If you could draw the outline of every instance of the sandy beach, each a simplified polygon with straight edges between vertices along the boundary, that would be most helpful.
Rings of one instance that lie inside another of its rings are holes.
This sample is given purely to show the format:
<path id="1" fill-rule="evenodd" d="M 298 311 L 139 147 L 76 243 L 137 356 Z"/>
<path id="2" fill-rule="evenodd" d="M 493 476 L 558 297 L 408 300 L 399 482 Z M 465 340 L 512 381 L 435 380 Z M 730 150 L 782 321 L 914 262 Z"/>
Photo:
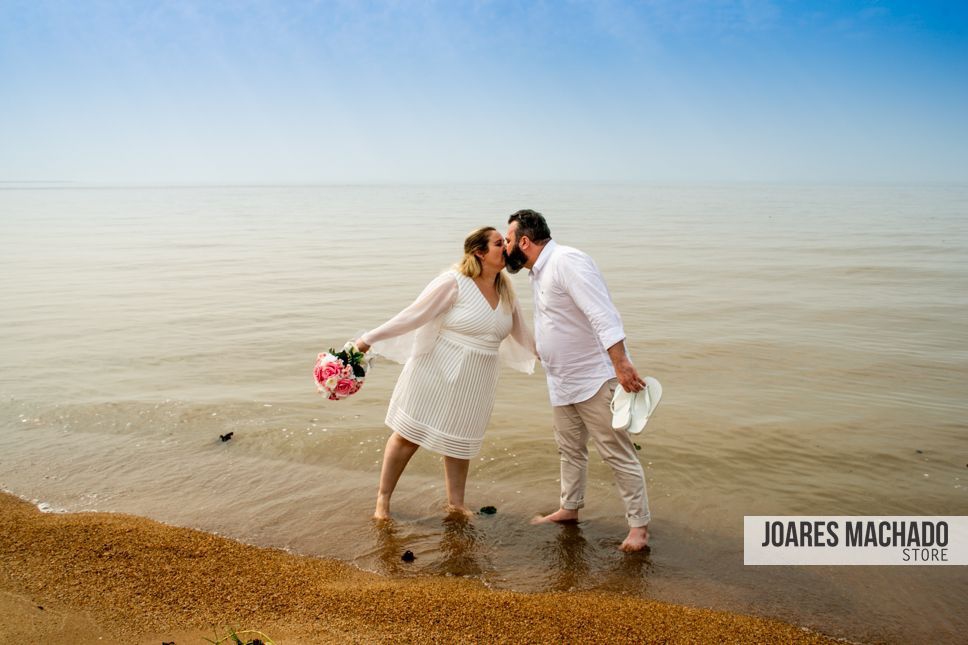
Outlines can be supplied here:
<path id="1" fill-rule="evenodd" d="M 63 514 L 40 513 L 33 505 L 9 495 L 0 495 L 0 639 L 4 642 L 142 643 L 200 643 L 229 628 L 260 631 L 277 643 L 358 642 L 560 642 L 578 639 L 588 642 L 781 642 L 816 643 L 836 641 L 780 622 L 602 593 L 556 593 L 526 594 L 489 590 L 476 582 L 451 578 L 398 580 L 361 571 L 341 563 L 246 545 L 218 536 L 125 515 L 97 513 Z"/>

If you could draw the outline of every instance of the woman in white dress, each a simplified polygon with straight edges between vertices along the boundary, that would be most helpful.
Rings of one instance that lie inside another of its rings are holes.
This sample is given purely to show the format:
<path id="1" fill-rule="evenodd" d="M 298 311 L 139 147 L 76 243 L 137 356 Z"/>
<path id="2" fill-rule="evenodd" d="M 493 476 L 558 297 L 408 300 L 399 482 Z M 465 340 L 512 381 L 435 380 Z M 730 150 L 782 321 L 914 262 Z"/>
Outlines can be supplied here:
<path id="1" fill-rule="evenodd" d="M 356 342 L 359 349 L 406 362 L 391 398 L 385 422 L 393 431 L 386 444 L 374 517 L 381 520 L 390 518 L 390 498 L 407 463 L 420 446 L 444 455 L 448 512 L 470 515 L 463 499 L 470 460 L 479 452 L 491 413 L 500 362 L 532 374 L 535 355 L 533 337 L 524 322 L 509 279 L 503 271 L 505 264 L 503 235 L 490 226 L 473 231 L 464 241 L 464 256 L 459 265 L 435 278 L 412 304 L 383 325 L 362 335 Z"/>

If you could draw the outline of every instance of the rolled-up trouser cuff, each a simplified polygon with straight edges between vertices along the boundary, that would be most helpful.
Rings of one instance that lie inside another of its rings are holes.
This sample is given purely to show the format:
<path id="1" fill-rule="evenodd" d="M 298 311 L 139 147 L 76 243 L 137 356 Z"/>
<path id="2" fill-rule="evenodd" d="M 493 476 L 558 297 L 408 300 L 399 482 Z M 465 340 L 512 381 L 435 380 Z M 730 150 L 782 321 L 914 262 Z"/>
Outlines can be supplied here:
<path id="1" fill-rule="evenodd" d="M 585 507 L 584 501 L 576 502 L 565 501 L 563 500 L 560 505 L 562 509 L 569 510 L 579 510 Z"/>
<path id="2" fill-rule="evenodd" d="M 630 528 L 635 528 L 647 526 L 650 522 L 652 517 L 648 514 L 644 516 L 634 517 L 627 517 L 628 525 L 629 523 Z"/>

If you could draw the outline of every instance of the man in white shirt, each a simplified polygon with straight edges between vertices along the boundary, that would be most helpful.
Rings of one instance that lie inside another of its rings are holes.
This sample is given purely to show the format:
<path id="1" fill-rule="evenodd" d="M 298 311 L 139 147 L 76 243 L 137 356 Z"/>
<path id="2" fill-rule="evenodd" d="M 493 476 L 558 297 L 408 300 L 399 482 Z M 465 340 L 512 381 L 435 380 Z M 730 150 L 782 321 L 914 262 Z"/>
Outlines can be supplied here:
<path id="1" fill-rule="evenodd" d="M 590 436 L 604 460 L 612 469 L 626 509 L 626 516 L 630 529 L 620 548 L 625 551 L 637 551 L 647 547 L 650 516 L 644 473 L 627 431 L 612 429 L 609 403 L 619 384 L 631 393 L 641 391 L 645 385 L 626 353 L 624 332 L 621 319 L 613 304 L 603 277 L 592 259 L 579 250 L 555 243 L 543 215 L 532 210 L 521 210 L 510 216 L 506 240 L 506 267 L 513 273 L 528 267 L 534 296 L 534 320 L 536 349 L 546 373 L 553 412 L 555 436 L 561 461 L 561 496 L 559 510 L 535 521 L 542 522 L 568 522 L 577 520 L 579 511 L 584 505 L 588 456 L 587 442 Z"/>

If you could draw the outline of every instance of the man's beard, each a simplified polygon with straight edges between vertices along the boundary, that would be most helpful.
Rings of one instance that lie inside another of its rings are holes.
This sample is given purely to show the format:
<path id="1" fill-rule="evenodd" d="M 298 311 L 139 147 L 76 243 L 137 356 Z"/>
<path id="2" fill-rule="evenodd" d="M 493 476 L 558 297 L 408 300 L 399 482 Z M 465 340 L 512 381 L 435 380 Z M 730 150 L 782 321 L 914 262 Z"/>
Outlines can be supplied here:
<path id="1" fill-rule="evenodd" d="M 516 245 L 508 252 L 507 250 L 505 253 L 506 268 L 509 273 L 515 274 L 523 268 L 527 261 L 527 257 L 519 247 Z"/>

